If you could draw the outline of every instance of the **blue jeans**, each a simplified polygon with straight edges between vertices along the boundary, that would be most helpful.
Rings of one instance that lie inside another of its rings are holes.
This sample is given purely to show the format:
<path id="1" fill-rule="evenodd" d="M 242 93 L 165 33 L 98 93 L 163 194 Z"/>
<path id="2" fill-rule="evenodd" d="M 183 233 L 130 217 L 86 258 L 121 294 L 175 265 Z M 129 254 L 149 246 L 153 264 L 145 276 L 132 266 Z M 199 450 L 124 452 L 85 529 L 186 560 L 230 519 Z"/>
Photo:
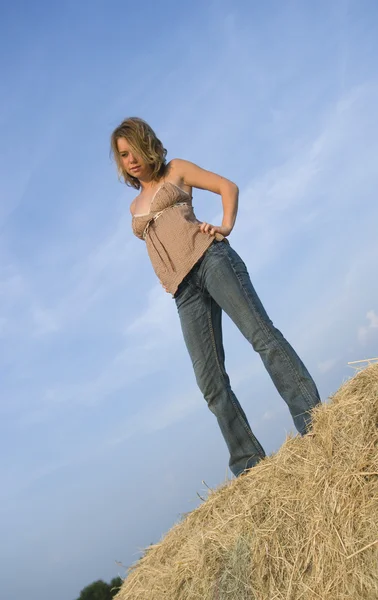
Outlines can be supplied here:
<path id="1" fill-rule="evenodd" d="M 230 454 L 229 466 L 234 476 L 239 476 L 244 470 L 252 467 L 265 456 L 265 452 L 253 433 L 246 416 L 230 385 L 229 377 L 225 369 L 225 356 L 222 339 L 222 310 L 225 311 L 260 356 L 278 392 L 287 404 L 297 430 L 303 435 L 309 431 L 311 423 L 311 409 L 320 402 L 318 390 L 308 371 L 292 347 L 270 320 L 252 285 L 246 266 L 240 257 L 227 241 L 214 242 L 180 284 L 174 296 L 185 341 L 193 366 L 197 383 L 210 409 L 216 417 Z"/>

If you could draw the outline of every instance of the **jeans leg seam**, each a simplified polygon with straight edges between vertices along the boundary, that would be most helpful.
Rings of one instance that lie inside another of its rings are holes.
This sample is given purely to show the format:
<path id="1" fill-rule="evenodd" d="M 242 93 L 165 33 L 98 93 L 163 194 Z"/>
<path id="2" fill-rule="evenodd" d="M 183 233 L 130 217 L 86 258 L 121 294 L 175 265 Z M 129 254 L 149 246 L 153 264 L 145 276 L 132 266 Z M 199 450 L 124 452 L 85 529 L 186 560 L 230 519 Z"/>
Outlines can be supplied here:
<path id="1" fill-rule="evenodd" d="M 298 386 L 302 393 L 305 401 L 310 410 L 313 406 L 312 401 L 312 397 L 306 388 L 300 380 L 298 380 L 297 375 L 295 369 L 293 369 L 290 358 L 285 351 L 281 346 L 278 341 L 273 334 L 273 341 L 276 348 L 284 359 L 296 381 Z M 257 319 L 262 329 L 267 337 L 269 337 L 270 333 L 264 321 L 261 317 L 258 311 L 254 308 L 253 303 L 250 298 L 246 291 L 242 282 L 239 278 L 237 273 L 236 273 L 230 256 L 227 253 L 227 258 L 243 292 L 248 304 L 253 308 Z"/>
<path id="2" fill-rule="evenodd" d="M 212 323 L 211 312 L 211 304 L 213 300 L 210 295 L 210 304 L 207 310 L 208 320 L 212 346 L 218 368 L 223 380 L 225 380 L 225 375 L 221 366 L 219 362 L 218 353 L 216 347 L 214 331 Z M 254 444 L 259 448 L 260 444 L 249 427 L 247 427 L 242 416 L 239 411 L 238 408 L 233 401 L 232 395 L 229 394 L 229 390 L 227 388 L 227 393 L 229 398 L 233 405 L 235 410 L 240 418 L 244 428 L 248 434 L 248 435 L 252 437 Z"/>

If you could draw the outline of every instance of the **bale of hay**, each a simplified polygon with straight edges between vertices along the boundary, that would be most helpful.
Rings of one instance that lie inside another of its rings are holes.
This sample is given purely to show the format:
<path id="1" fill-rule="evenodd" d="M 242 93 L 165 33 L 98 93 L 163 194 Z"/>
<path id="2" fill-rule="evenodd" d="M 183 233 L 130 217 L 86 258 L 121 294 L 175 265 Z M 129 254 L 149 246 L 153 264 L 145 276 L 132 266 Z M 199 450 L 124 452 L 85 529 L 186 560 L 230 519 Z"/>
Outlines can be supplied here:
<path id="1" fill-rule="evenodd" d="M 266 458 L 242 477 L 233 480 L 210 494 L 206 501 L 172 528 L 161 542 L 147 549 L 143 557 L 131 567 L 116 600 L 345 600 L 378 600 L 378 364 L 369 366 L 343 385 L 330 400 L 314 409 L 312 432 L 303 437 L 289 435 L 278 452 Z"/>

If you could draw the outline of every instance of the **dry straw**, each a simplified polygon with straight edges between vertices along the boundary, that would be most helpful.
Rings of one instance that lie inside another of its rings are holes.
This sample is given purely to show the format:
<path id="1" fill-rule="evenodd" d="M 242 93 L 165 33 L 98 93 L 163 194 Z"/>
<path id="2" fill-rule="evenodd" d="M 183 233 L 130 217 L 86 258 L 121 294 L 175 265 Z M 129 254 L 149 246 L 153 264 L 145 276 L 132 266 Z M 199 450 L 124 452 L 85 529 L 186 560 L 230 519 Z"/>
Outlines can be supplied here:
<path id="1" fill-rule="evenodd" d="M 290 435 L 277 453 L 264 459 L 245 476 L 231 481 L 216 491 L 211 491 L 206 501 L 172 528 L 161 542 L 147 549 L 144 556 L 132 566 L 116 600 L 378 600 L 378 364 L 370 364 L 342 386 L 330 401 L 315 408 L 312 432 L 304 437 Z"/>

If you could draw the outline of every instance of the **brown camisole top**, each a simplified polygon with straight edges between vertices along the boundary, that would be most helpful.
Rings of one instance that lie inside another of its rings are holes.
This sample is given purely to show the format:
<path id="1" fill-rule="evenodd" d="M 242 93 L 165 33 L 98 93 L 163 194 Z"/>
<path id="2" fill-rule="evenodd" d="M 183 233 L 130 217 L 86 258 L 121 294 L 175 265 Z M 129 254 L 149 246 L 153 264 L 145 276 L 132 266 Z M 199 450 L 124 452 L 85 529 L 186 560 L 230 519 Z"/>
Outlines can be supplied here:
<path id="1" fill-rule="evenodd" d="M 172 182 L 166 181 L 157 189 L 150 202 L 149 212 L 145 214 L 135 214 L 132 218 L 132 230 L 137 237 L 146 242 L 148 254 L 155 272 L 166 291 L 174 296 L 179 284 L 201 257 L 214 240 L 214 236 L 200 231 L 199 223 L 194 214 L 192 203 L 192 197 L 184 190 Z M 215 238 L 219 240 L 225 239 L 222 235 L 216 234 Z"/>

